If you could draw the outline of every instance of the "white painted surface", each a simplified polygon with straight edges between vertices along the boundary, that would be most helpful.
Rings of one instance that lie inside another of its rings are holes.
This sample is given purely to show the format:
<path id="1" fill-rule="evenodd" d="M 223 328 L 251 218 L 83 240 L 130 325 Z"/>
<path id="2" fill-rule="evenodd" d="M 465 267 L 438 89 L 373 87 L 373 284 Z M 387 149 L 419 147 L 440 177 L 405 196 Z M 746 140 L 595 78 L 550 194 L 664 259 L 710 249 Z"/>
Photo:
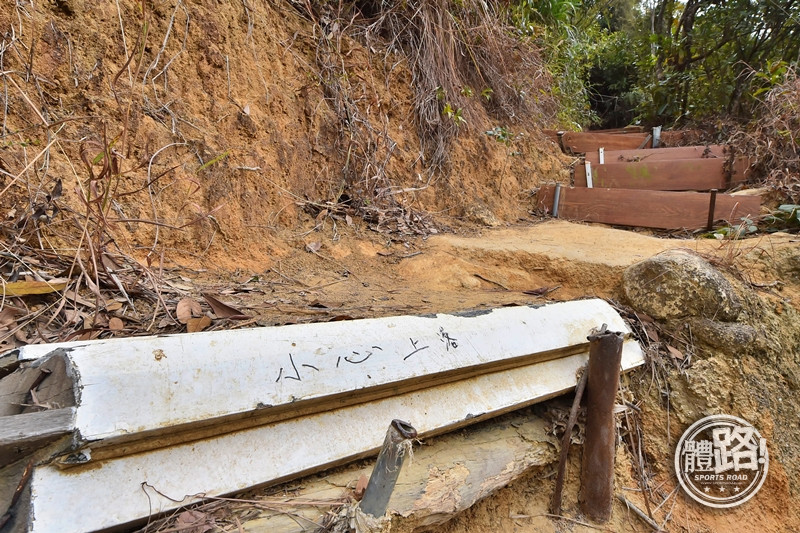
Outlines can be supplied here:
<path id="1" fill-rule="evenodd" d="M 476 415 L 495 413 L 539 401 L 566 391 L 575 386 L 577 370 L 587 361 L 587 353 L 511 370 L 484 375 L 467 380 L 312 416 L 282 422 L 202 441 L 111 460 L 98 465 L 62 470 L 49 465 L 35 469 L 32 480 L 33 511 L 34 517 L 32 532 L 65 533 L 98 530 L 176 508 L 179 504 L 157 493 L 176 500 L 193 495 L 222 495 L 293 474 L 314 469 L 379 448 L 389 423 L 394 417 L 408 421 L 423 435 L 444 427 L 467 423 Z M 624 344 L 622 367 L 627 370 L 643 363 L 643 355 L 636 341 L 630 340 Z"/>
<path id="2" fill-rule="evenodd" d="M 606 323 L 611 331 L 628 331 L 625 323 L 608 303 L 595 299 L 532 307 L 502 308 L 472 316 L 394 317 L 342 322 L 24 347 L 19 355 L 22 360 L 38 357 L 65 347 L 80 377 L 81 394 L 76 424 L 83 438 L 102 439 L 256 410 L 261 403 L 274 405 L 388 384 L 487 363 L 574 346 L 584 346 L 590 330 Z M 185 496 L 226 494 L 324 467 L 373 452 L 381 446 L 388 423 L 396 417 L 410 422 L 423 435 L 474 422 L 478 419 L 540 401 L 575 387 L 577 369 L 586 362 L 588 352 L 479 376 L 383 399 L 168 447 L 63 469 L 53 466 L 37 466 L 32 477 L 32 531 L 42 532 L 92 531 L 118 525 L 176 508 Z M 623 370 L 643 364 L 643 355 L 635 339 L 624 342 Z"/>
<path id="3" fill-rule="evenodd" d="M 58 348 L 66 348 L 80 378 L 80 398 L 76 426 L 84 440 L 93 441 L 253 411 L 260 405 L 278 405 L 399 382 L 419 377 L 585 343 L 590 329 L 607 322 L 611 331 L 627 331 L 625 323 L 606 301 L 595 299 L 552 304 L 536 308 L 528 307 L 501 308 L 475 316 L 438 315 L 429 317 L 408 316 L 240 330 L 28 346 L 21 349 L 20 358 L 33 359 Z"/>
<path id="4" fill-rule="evenodd" d="M 585 161 L 585 172 L 586 178 L 587 188 L 593 188 L 592 166 L 590 161 Z"/>

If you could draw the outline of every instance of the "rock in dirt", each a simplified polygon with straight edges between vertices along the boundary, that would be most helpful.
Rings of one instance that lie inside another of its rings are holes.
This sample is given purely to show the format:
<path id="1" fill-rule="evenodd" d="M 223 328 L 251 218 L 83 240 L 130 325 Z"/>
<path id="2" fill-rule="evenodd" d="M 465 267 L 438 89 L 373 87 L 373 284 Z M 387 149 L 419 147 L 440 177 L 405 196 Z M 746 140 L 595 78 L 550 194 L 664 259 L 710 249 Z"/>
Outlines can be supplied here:
<path id="1" fill-rule="evenodd" d="M 695 318 L 690 322 L 693 336 L 697 339 L 719 350 L 728 355 L 741 355 L 751 352 L 756 346 L 758 332 L 751 326 L 738 323 L 726 323 L 704 318 Z"/>
<path id="2" fill-rule="evenodd" d="M 623 287 L 626 298 L 633 307 L 659 320 L 663 320 L 695 316 L 724 321 L 735 321 L 741 311 L 742 305 L 731 284 L 709 263 L 697 255 L 681 250 L 670 250 L 629 267 L 623 272 Z"/>

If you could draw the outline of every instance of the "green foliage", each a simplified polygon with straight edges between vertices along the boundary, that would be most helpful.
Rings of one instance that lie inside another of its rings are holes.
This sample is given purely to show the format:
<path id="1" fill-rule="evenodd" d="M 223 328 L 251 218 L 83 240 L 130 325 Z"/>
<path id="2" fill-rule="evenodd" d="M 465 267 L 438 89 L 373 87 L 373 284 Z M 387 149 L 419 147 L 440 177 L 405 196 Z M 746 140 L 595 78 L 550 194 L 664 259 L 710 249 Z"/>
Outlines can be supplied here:
<path id="1" fill-rule="evenodd" d="M 648 121 L 665 123 L 685 121 L 723 113 L 745 117 L 752 113 L 757 97 L 781 81 L 790 61 L 796 61 L 800 52 L 800 4 L 791 0 L 772 0 L 765 2 L 742 0 L 719 2 L 704 0 L 689 0 L 683 2 L 661 0 L 650 3 L 651 9 L 641 12 L 639 29 L 635 35 L 638 42 L 640 86 L 647 98 L 640 107 L 639 112 Z"/>
<path id="2" fill-rule="evenodd" d="M 753 96 L 757 97 L 769 91 L 784 82 L 787 73 L 789 69 L 789 64 L 782 59 L 777 61 L 768 61 L 764 71 L 754 72 L 755 79 L 761 82 L 762 86 L 753 92 Z"/>
<path id="3" fill-rule="evenodd" d="M 599 45 L 590 70 L 588 80 L 592 108 L 601 118 L 603 127 L 623 127 L 636 121 L 636 110 L 646 99 L 644 92 L 637 82 L 641 79 L 640 68 L 649 69 L 649 65 L 640 65 L 635 39 L 623 31 L 607 32 L 606 37 Z"/>
<path id="4" fill-rule="evenodd" d="M 537 39 L 545 52 L 548 68 L 554 81 L 551 92 L 560 104 L 556 118 L 558 126 L 579 129 L 597 122 L 597 117 L 591 108 L 589 88 L 586 81 L 598 49 L 598 43 L 606 37 L 605 32 L 596 27 L 589 27 L 583 30 L 571 24 L 558 24 L 539 28 Z"/>
<path id="5" fill-rule="evenodd" d="M 632 19 L 636 4 L 635 0 L 605 0 L 601 2 L 569 0 L 552 2 L 531 0 L 519 0 L 512 4 L 511 17 L 520 33 L 531 36 L 544 51 L 548 69 L 555 82 L 550 92 L 559 100 L 560 107 L 557 117 L 557 126 L 578 129 L 601 122 L 594 103 L 598 98 L 591 77 L 592 71 L 607 73 L 604 69 L 618 65 L 626 66 L 614 72 L 612 82 L 619 91 L 630 93 L 629 99 L 635 106 L 642 98 L 629 83 L 638 77 L 631 74 L 630 66 L 635 63 L 635 57 L 625 33 L 615 30 Z"/>
<path id="6" fill-rule="evenodd" d="M 780 231 L 800 228 L 800 205 L 792 204 L 785 204 L 780 206 L 770 214 L 764 217 L 763 222 L 767 231 Z"/>
<path id="7" fill-rule="evenodd" d="M 671 125 L 723 114 L 747 119 L 753 114 L 759 98 L 784 80 L 787 71 L 800 60 L 800 3 L 795 0 L 772 0 L 761 2 L 749 0 L 731 0 L 724 2 L 713 0 L 572 0 L 558 1 L 516 0 L 510 9 L 510 15 L 520 33 L 534 37 L 546 52 L 548 67 L 557 83 L 553 91 L 562 103 L 560 127 L 578 127 L 600 122 L 608 126 L 619 126 L 639 120 L 645 123 Z"/>
<path id="8" fill-rule="evenodd" d="M 758 228 L 754 222 L 751 219 L 744 217 L 739 224 L 726 226 L 704 235 L 706 237 L 711 238 L 715 238 L 719 240 L 736 240 L 758 232 Z"/>
<path id="9" fill-rule="evenodd" d="M 581 4 L 580 0 L 519 0 L 513 4 L 511 12 L 513 21 L 516 27 L 525 33 L 533 34 L 540 25 L 545 24 L 553 26 L 567 22 Z"/>
<path id="10" fill-rule="evenodd" d="M 739 224 L 731 225 L 720 228 L 712 232 L 702 235 L 708 238 L 715 238 L 719 240 L 735 240 L 757 233 L 759 230 L 767 232 L 788 231 L 797 231 L 800 227 L 800 205 L 794 204 L 785 204 L 780 206 L 769 214 L 761 217 L 757 223 L 751 218 L 742 218 Z"/>
<path id="11" fill-rule="evenodd" d="M 460 126 L 466 124 L 466 120 L 463 115 L 463 108 L 454 108 L 450 102 L 446 102 L 442 111 L 443 116 L 448 118 L 453 121 L 456 126 Z"/>
<path id="12" fill-rule="evenodd" d="M 493 137 L 497 141 L 509 146 L 516 136 L 513 131 L 509 130 L 506 126 L 496 126 L 492 129 L 484 132 L 487 136 Z"/>

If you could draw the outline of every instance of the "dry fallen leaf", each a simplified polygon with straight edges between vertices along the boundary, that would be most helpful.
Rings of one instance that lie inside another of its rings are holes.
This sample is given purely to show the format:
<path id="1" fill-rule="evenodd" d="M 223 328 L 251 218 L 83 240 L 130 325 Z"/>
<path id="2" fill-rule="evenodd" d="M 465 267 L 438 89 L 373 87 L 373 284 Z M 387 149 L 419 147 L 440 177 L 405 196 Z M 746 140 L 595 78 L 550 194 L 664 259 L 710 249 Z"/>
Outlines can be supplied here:
<path id="1" fill-rule="evenodd" d="M 203 512 L 196 510 L 188 510 L 181 513 L 176 520 L 175 526 L 171 531 L 180 531 L 184 533 L 206 533 L 215 529 L 213 517 Z"/>
<path id="2" fill-rule="evenodd" d="M 16 324 L 16 317 L 24 315 L 25 311 L 22 309 L 7 305 L 0 311 L 0 327 L 8 327 Z"/>
<path id="3" fill-rule="evenodd" d="M 101 333 L 101 330 L 95 329 L 91 329 L 86 331 L 82 336 L 81 334 L 80 340 L 93 340 L 98 339 Z"/>
<path id="4" fill-rule="evenodd" d="M 108 317 L 105 313 L 99 313 L 92 319 L 88 321 L 92 328 L 107 328 L 109 324 Z"/>
<path id="5" fill-rule="evenodd" d="M 226 304 L 207 293 L 202 294 L 212 309 L 215 315 L 220 318 L 227 318 L 235 320 L 238 320 L 251 318 L 251 316 L 247 315 L 241 311 Z"/>
<path id="6" fill-rule="evenodd" d="M 63 312 L 65 319 L 65 324 L 77 324 L 82 322 L 86 320 L 87 316 L 86 314 L 78 310 L 74 309 L 64 309 Z"/>
<path id="7" fill-rule="evenodd" d="M 176 315 L 178 320 L 183 324 L 187 324 L 188 321 L 194 317 L 198 317 L 202 315 L 202 309 L 200 303 L 193 299 L 188 297 L 180 300 L 176 307 Z"/>
<path id="8" fill-rule="evenodd" d="M 669 345 L 666 345 L 667 348 L 671 356 L 678 360 L 683 361 L 684 357 L 683 353 L 679 350 Z"/>
<path id="9" fill-rule="evenodd" d="M 319 241 L 314 241 L 316 242 L 307 243 L 306 246 L 306 250 L 312 253 L 316 253 L 321 249 L 322 245 L 323 244 Z"/>
<path id="10" fill-rule="evenodd" d="M 53 279 L 49 281 L 21 281 L 2 283 L 3 296 L 7 297 L 46 294 L 63 290 L 70 281 L 66 279 Z"/>
<path id="11" fill-rule="evenodd" d="M 329 210 L 325 209 L 321 211 L 320 211 L 316 217 L 315 218 L 316 223 L 317 225 L 321 224 L 324 220 L 329 214 Z"/>
<path id="12" fill-rule="evenodd" d="M 546 286 L 530 290 L 522 290 L 523 294 L 533 295 L 534 296 L 543 296 L 555 291 L 560 288 L 560 284 L 559 286 L 554 286 L 550 287 Z"/>
<path id="13" fill-rule="evenodd" d="M 110 301 L 106 306 L 106 311 L 113 312 L 121 309 L 122 307 L 122 303 L 117 301 Z"/>
<path id="14" fill-rule="evenodd" d="M 124 329 L 124 324 L 122 320 L 120 318 L 116 317 L 112 317 L 109 321 L 108 326 L 110 330 L 115 331 L 120 331 Z"/>
<path id="15" fill-rule="evenodd" d="M 202 331 L 211 325 L 211 319 L 207 316 L 203 316 L 200 318 L 189 318 L 186 324 L 187 326 L 187 332 L 191 333 L 198 332 Z"/>
<path id="16" fill-rule="evenodd" d="M 23 344 L 29 344 L 29 340 L 26 333 L 21 327 L 20 329 L 16 330 L 14 334 L 14 338 Z"/>
<path id="17" fill-rule="evenodd" d="M 642 322 L 642 325 L 648 338 L 653 342 L 659 342 L 659 336 L 655 327 L 654 323 Z"/>

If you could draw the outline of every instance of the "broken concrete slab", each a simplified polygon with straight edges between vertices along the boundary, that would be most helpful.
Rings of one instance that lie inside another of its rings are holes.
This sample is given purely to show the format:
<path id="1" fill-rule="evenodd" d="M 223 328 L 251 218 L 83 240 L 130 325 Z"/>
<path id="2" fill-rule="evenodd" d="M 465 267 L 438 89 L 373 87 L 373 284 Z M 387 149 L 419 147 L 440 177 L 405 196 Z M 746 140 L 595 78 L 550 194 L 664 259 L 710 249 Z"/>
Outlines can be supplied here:
<path id="1" fill-rule="evenodd" d="M 587 361 L 589 331 L 606 322 L 613 330 L 628 332 L 626 324 L 607 302 L 593 299 L 535 307 L 514 307 L 452 315 L 401 317 L 153 337 L 69 343 L 57 347 L 67 354 L 77 398 L 73 446 L 33 469 L 30 486 L 31 513 L 17 516 L 30 531 L 85 531 L 120 526 L 212 496 L 228 494 L 262 484 L 272 484 L 373 454 L 382 444 L 387 420 L 403 417 L 425 437 L 449 431 L 561 394 L 575 386 L 577 370 Z M 643 355 L 635 339 L 628 338 L 624 347 L 623 370 L 643 364 Z M 55 346 L 27 346 L 17 353 L 21 361 L 52 353 Z M 114 495 L 113 513 L 109 513 L 109 495 Z"/>

